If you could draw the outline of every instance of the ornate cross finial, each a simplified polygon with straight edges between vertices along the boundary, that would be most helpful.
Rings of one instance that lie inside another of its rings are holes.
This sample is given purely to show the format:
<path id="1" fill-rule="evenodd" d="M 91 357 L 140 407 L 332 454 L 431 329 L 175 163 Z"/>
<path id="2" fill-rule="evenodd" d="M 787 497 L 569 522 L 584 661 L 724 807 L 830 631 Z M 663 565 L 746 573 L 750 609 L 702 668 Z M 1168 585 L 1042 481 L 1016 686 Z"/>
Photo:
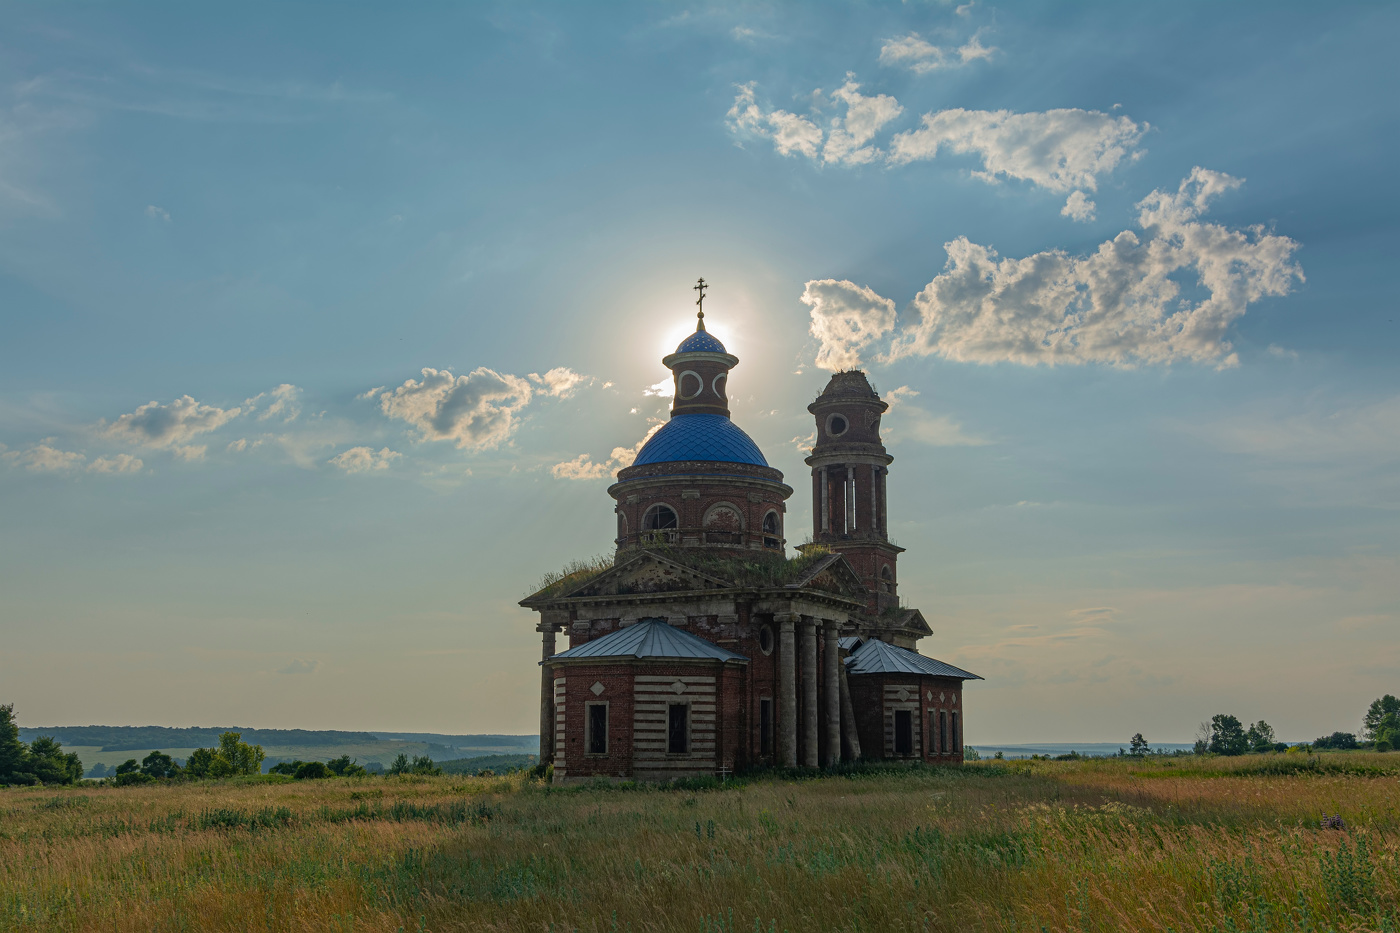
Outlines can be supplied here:
<path id="1" fill-rule="evenodd" d="M 704 323 L 703 302 L 707 285 L 702 276 L 698 281 L 697 285 L 692 288 L 700 294 L 696 302 L 698 309 L 697 316 L 698 320 L 697 331 L 705 331 Z"/>

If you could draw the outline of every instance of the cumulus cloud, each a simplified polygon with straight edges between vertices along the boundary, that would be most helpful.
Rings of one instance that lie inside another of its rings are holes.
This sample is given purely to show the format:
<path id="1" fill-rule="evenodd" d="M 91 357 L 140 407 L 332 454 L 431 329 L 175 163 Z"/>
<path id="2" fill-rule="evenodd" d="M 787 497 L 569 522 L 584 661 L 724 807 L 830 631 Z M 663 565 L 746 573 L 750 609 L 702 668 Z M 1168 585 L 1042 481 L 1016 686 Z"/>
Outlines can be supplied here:
<path id="1" fill-rule="evenodd" d="M 1125 230 L 1087 256 L 1073 256 L 1055 249 L 1019 259 L 1001 258 L 991 249 L 960 238 L 945 245 L 947 265 L 913 300 L 916 320 L 897 336 L 890 356 L 929 355 L 978 363 L 1013 362 L 1025 365 L 1102 362 L 1116 365 L 1159 364 L 1182 360 L 1234 365 L 1237 361 L 1225 336 L 1228 325 L 1261 297 L 1286 295 L 1304 275 L 1292 258 L 1299 245 L 1288 237 L 1266 233 L 1261 226 L 1240 231 L 1198 220 L 1212 199 L 1242 183 L 1238 178 L 1196 167 L 1174 192 L 1154 191 L 1137 204 L 1142 235 Z M 1179 278 L 1196 287 L 1200 300 L 1183 294 Z"/>
<path id="2" fill-rule="evenodd" d="M 533 393 L 529 379 L 481 367 L 466 375 L 457 377 L 449 371 L 423 368 L 421 381 L 410 379 L 397 388 L 379 393 L 381 410 L 389 417 L 405 421 L 417 428 L 425 440 L 452 440 L 460 448 L 486 449 L 495 447 L 509 439 L 518 426 L 518 414 L 531 400 Z"/>
<path id="3" fill-rule="evenodd" d="M 279 418 L 285 422 L 294 421 L 301 412 L 299 398 L 302 389 L 292 384 L 281 384 L 273 389 L 246 400 L 243 405 L 244 411 L 249 414 L 256 413 L 257 420 L 264 421 L 274 418 Z"/>
<path id="4" fill-rule="evenodd" d="M 199 403 L 188 394 L 167 405 L 154 401 L 138 407 L 134 412 L 121 415 L 114 423 L 98 422 L 98 432 L 106 437 L 132 444 L 161 448 L 174 448 L 184 444 L 197 435 L 213 431 L 240 414 L 240 408 L 223 409 Z M 186 454 L 180 454 L 187 459 L 195 459 Z"/>
<path id="5" fill-rule="evenodd" d="M 911 31 L 905 36 L 888 40 L 882 45 L 879 60 L 883 65 L 907 68 L 917 74 L 925 74 L 936 70 L 961 67 L 974 61 L 990 58 L 998 49 L 981 45 L 980 36 L 975 35 L 959 48 L 935 46 Z M 958 12 L 962 13 L 964 8 L 960 7 Z"/>
<path id="6" fill-rule="evenodd" d="M 618 471 L 632 465 L 643 446 L 665 423 L 660 421 L 655 421 L 644 437 L 633 447 L 617 447 L 613 449 L 608 460 L 601 462 L 594 462 L 589 454 L 581 454 L 572 460 L 555 464 L 550 470 L 555 478 L 577 480 L 590 480 L 610 477 Z"/>
<path id="7" fill-rule="evenodd" d="M 653 396 L 658 397 L 670 398 L 674 396 L 674 381 L 671 379 L 664 379 L 643 389 L 643 397 L 649 397 Z"/>
<path id="8" fill-rule="evenodd" d="M 829 120 L 829 131 L 819 127 L 815 117 L 804 117 L 782 110 L 767 110 L 757 101 L 754 81 L 741 86 L 727 117 L 730 128 L 737 134 L 771 140 L 779 154 L 804 156 L 824 164 L 853 165 L 869 163 L 884 156 L 877 148 L 868 145 L 882 128 L 901 113 L 903 109 L 894 97 L 886 95 L 867 96 L 860 93 L 860 86 L 849 74 L 845 85 L 830 94 L 828 99 L 843 112 Z M 814 96 L 821 102 L 826 100 L 819 90 Z"/>
<path id="9" fill-rule="evenodd" d="M 1070 194 L 1060 212 L 1064 216 L 1078 222 L 1092 222 L 1095 218 L 1096 206 L 1095 202 L 1087 197 L 1083 191 L 1075 190 Z"/>
<path id="10" fill-rule="evenodd" d="M 543 393 L 550 396 L 561 398 L 567 398 L 572 396 L 580 386 L 588 384 L 594 381 L 591 377 L 580 374 L 565 367 L 556 367 L 546 372 L 543 376 L 533 373 L 528 374 L 530 381 L 540 386 Z"/>
<path id="11" fill-rule="evenodd" d="M 991 183 L 1003 177 L 1021 180 L 1055 191 L 1067 191 L 1073 188 L 1096 190 L 1098 176 L 1109 173 L 1124 161 L 1139 158 L 1143 152 L 1135 148 L 1148 127 L 1125 117 L 1077 109 L 1059 109 L 1042 112 L 978 111 L 956 108 L 923 115 L 921 128 L 897 134 L 891 139 L 889 160 L 894 165 L 935 158 L 941 150 L 979 157 L 983 169 L 972 174 Z"/>
<path id="12" fill-rule="evenodd" d="M 824 135 L 822 130 L 811 120 L 783 110 L 765 110 L 756 102 L 755 81 L 739 86 L 739 91 L 726 117 L 733 132 L 772 140 L 777 151 L 784 155 L 798 154 L 811 158 L 816 157 Z"/>
<path id="13" fill-rule="evenodd" d="M 23 451 L 8 451 L 0 454 L 0 458 L 13 465 L 35 473 L 52 472 L 64 472 L 80 468 L 86 458 L 81 453 L 57 449 L 45 441 Z"/>
<path id="14" fill-rule="evenodd" d="M 883 154 L 868 144 L 882 127 L 897 117 L 903 109 L 892 96 L 884 95 L 867 96 L 859 93 L 859 86 L 848 73 L 846 83 L 831 95 L 832 100 L 844 105 L 845 114 L 832 119 L 831 126 L 822 154 L 822 161 L 826 163 L 852 165 L 868 163 Z"/>
<path id="15" fill-rule="evenodd" d="M 99 457 L 88 464 L 86 468 L 87 472 L 112 474 L 131 473 L 140 472 L 144 467 L 143 460 L 124 453 L 119 453 L 109 457 Z"/>
<path id="16" fill-rule="evenodd" d="M 391 462 L 401 457 L 401 454 L 386 447 L 376 452 L 369 446 L 358 446 L 347 449 L 326 462 L 350 474 L 387 470 Z"/>
<path id="17" fill-rule="evenodd" d="M 869 288 L 845 280 L 826 279 L 807 282 L 800 300 L 809 306 L 811 319 L 809 331 L 821 344 L 814 365 L 824 369 L 835 371 L 857 368 L 860 364 L 860 351 L 893 330 L 897 317 L 894 302 L 879 295 Z"/>

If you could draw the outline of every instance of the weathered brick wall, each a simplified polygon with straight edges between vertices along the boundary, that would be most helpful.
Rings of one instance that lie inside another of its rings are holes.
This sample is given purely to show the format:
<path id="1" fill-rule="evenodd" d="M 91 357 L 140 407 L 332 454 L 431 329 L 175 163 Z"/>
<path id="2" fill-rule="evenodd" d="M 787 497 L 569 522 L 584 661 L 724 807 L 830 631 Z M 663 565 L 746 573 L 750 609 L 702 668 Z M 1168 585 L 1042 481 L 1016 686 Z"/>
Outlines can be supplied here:
<path id="1" fill-rule="evenodd" d="M 894 709 L 911 710 L 914 728 L 914 756 L 933 763 L 959 763 L 963 762 L 962 681 L 946 678 L 920 677 L 907 674 L 890 673 L 853 676 L 849 680 L 863 755 L 868 758 L 894 758 Z M 957 712 L 957 730 L 953 729 L 951 714 L 947 747 L 941 743 L 938 714 Z"/>

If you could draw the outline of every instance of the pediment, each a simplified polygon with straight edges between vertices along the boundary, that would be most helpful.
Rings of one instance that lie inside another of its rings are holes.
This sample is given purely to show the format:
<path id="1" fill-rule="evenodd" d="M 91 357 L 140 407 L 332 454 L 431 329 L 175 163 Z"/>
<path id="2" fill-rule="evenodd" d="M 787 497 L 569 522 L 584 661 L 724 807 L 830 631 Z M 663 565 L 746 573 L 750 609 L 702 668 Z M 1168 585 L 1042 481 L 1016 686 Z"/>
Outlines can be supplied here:
<path id="1" fill-rule="evenodd" d="M 833 553 L 815 564 L 795 583 L 789 584 L 789 588 L 814 589 L 838 594 L 844 596 L 857 597 L 865 595 L 866 589 L 860 577 L 844 556 L 838 553 Z"/>
<path id="2" fill-rule="evenodd" d="M 644 551 L 631 557 L 621 564 L 585 582 L 576 588 L 560 594 L 555 598 L 571 598 L 595 596 L 612 596 L 647 593 L 696 591 L 732 587 L 731 582 L 696 570 L 654 553 Z"/>

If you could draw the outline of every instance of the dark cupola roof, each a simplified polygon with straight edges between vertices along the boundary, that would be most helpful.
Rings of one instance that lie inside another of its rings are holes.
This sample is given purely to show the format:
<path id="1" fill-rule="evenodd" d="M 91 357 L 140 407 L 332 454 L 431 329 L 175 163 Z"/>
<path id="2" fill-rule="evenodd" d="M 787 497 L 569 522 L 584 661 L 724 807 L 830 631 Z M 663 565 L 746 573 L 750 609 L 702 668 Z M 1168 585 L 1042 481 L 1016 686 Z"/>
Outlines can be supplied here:
<path id="1" fill-rule="evenodd" d="M 726 416 L 715 414 L 691 413 L 677 413 L 643 446 L 633 465 L 680 461 L 701 461 L 741 463 L 767 467 L 768 463 L 755 442 Z"/>

